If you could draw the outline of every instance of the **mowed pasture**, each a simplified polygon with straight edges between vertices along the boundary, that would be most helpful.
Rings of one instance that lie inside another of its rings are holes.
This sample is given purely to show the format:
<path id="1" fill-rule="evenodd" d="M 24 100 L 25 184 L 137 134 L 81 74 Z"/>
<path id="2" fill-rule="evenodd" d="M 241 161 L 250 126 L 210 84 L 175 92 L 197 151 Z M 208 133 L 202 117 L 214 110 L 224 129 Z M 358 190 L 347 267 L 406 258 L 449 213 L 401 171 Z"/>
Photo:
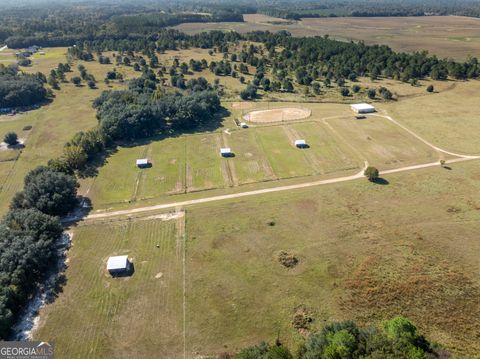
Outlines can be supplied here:
<path id="1" fill-rule="evenodd" d="M 337 139 L 333 131 L 321 121 L 308 121 L 306 122 L 254 127 L 246 129 L 233 128 L 226 132 L 219 131 L 189 135 L 153 141 L 149 143 L 132 147 L 120 147 L 108 157 L 105 164 L 99 169 L 98 175 L 94 180 L 82 182 L 82 193 L 87 193 L 92 201 L 94 209 L 100 209 L 121 203 L 159 198 L 195 192 L 229 188 L 253 183 L 316 175 L 324 175 L 338 173 L 338 177 L 347 172 L 358 171 L 363 165 L 363 161 L 350 146 Z M 294 147 L 294 140 L 305 138 L 311 147 L 304 149 Z M 151 164 L 150 168 L 138 168 L 135 163 L 139 158 L 148 158 Z M 235 156 L 226 158 L 220 156 L 221 147 L 230 147 Z"/>
<path id="2" fill-rule="evenodd" d="M 361 119 L 347 118 L 330 119 L 325 121 L 340 140 L 345 142 L 363 158 L 380 170 L 385 170 L 417 164 L 434 162 L 439 160 L 441 155 L 435 150 L 420 141 L 398 126 L 387 119 L 376 115 L 371 115 Z"/>
<path id="3" fill-rule="evenodd" d="M 480 137 L 475 135 L 480 132 L 480 124 L 478 106 L 478 94 L 480 90 L 480 81 L 468 81 L 464 82 L 456 82 L 450 91 L 440 91 L 429 96 L 413 97 L 402 101 L 387 103 L 381 105 L 391 116 L 438 146 L 457 153 L 472 154 L 480 154 Z"/>
<path id="4" fill-rule="evenodd" d="M 41 313 L 42 319 L 35 334 L 36 339 L 55 341 L 57 355 L 61 358 L 146 358 L 154 356 L 161 358 L 180 358 L 183 352 L 183 229 L 183 218 L 166 221 L 162 218 L 153 218 L 148 220 L 111 222 L 77 226 L 72 230 L 74 244 L 70 251 L 65 283 L 61 294 L 54 303 L 44 308 Z M 129 255 L 134 267 L 134 274 L 130 277 L 112 278 L 106 270 L 106 261 L 110 255 Z"/>
<path id="5" fill-rule="evenodd" d="M 466 59 L 468 55 L 477 56 L 480 52 L 480 20 L 475 18 L 456 16 L 391 17 L 343 17 L 321 18 L 305 18 L 300 21 L 287 21 L 258 14 L 244 14 L 245 23 L 186 23 L 175 26 L 178 30 L 191 34 L 211 30 L 236 31 L 242 33 L 254 31 L 269 31 L 274 32 L 287 29 L 293 36 L 323 36 L 328 34 L 330 37 L 345 41 L 363 41 L 368 44 L 385 44 L 397 51 L 412 52 L 425 50 L 440 57 L 449 57 L 460 60 Z"/>
<path id="6" fill-rule="evenodd" d="M 110 155 L 94 180 L 83 182 L 81 192 L 87 194 L 96 210 L 114 207 L 127 203 L 156 200 L 179 200 L 183 194 L 213 190 L 223 190 L 249 184 L 288 179 L 305 179 L 310 176 L 340 177 L 358 172 L 364 165 L 365 161 L 381 170 L 388 170 L 415 165 L 435 162 L 453 157 L 437 151 L 382 115 L 384 110 L 381 105 L 378 114 L 369 115 L 357 120 L 348 105 L 324 104 L 304 104 L 311 112 L 310 116 L 303 120 L 282 121 L 278 114 L 281 104 L 272 104 L 274 116 L 267 117 L 271 120 L 276 118 L 277 122 L 265 124 L 250 122 L 250 128 L 242 129 L 235 125 L 234 118 L 238 121 L 245 115 L 262 107 L 264 103 L 253 103 L 247 111 L 238 103 L 232 103 L 232 116 L 223 121 L 224 127 L 214 132 L 206 132 L 150 141 L 130 147 L 119 147 L 117 152 Z M 148 157 L 152 167 L 141 169 L 136 167 L 135 160 Z M 225 158 L 219 155 L 222 147 L 229 147 L 235 156 Z M 306 140 L 308 148 L 300 149 L 295 147 L 294 142 L 300 139 Z"/>

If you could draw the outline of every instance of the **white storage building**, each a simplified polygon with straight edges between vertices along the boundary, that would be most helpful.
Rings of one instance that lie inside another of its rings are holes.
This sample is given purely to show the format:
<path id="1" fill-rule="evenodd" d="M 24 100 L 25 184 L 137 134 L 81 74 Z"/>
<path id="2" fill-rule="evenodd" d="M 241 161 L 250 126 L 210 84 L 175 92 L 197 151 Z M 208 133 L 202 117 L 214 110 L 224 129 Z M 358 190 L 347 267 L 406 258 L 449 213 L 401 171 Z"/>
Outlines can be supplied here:
<path id="1" fill-rule="evenodd" d="M 294 145 L 298 148 L 304 148 L 308 147 L 308 146 L 305 140 L 303 139 L 299 139 L 294 141 Z"/>
<path id="2" fill-rule="evenodd" d="M 230 148 L 221 148 L 220 151 L 220 155 L 223 157 L 229 157 L 233 154 L 232 153 Z"/>
<path id="3" fill-rule="evenodd" d="M 366 103 L 362 103 L 358 104 L 353 104 L 351 105 L 351 109 L 356 113 L 363 114 L 368 113 L 372 113 L 376 111 L 374 106 L 371 105 Z"/>
<path id="4" fill-rule="evenodd" d="M 113 256 L 108 258 L 107 265 L 107 269 L 108 271 L 112 276 L 121 274 L 128 273 L 130 269 L 130 263 L 128 259 L 128 255 L 123 255 L 121 256 Z"/>
<path id="5" fill-rule="evenodd" d="M 137 167 L 142 168 L 148 167 L 149 166 L 149 162 L 148 159 L 144 158 L 146 159 L 137 159 L 136 162 Z"/>

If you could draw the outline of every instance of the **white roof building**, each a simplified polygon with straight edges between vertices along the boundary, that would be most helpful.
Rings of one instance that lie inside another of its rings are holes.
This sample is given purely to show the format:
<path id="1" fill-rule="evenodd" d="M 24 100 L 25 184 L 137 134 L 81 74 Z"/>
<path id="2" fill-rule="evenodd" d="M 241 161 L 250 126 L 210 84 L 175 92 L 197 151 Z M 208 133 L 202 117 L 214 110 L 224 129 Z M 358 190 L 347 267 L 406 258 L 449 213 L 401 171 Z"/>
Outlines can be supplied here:
<path id="1" fill-rule="evenodd" d="M 358 104 L 353 104 L 351 105 L 351 109 L 356 113 L 371 113 L 376 111 L 374 106 L 371 105 L 366 103 L 362 103 Z"/>
<path id="2" fill-rule="evenodd" d="M 124 255 L 120 256 L 113 256 L 108 258 L 107 265 L 107 270 L 110 271 L 125 271 L 127 270 L 129 266 L 128 255 Z"/>
<path id="3" fill-rule="evenodd" d="M 149 165 L 148 164 L 148 159 L 144 158 L 146 159 L 137 159 L 136 161 L 136 165 L 140 167 L 145 166 Z"/>
<path id="4" fill-rule="evenodd" d="M 296 147 L 305 147 L 306 145 L 306 141 L 303 139 L 298 139 L 297 141 L 296 139 L 294 143 Z"/>
<path id="5" fill-rule="evenodd" d="M 220 154 L 223 156 L 225 156 L 231 154 L 231 149 L 229 148 L 221 148 L 220 150 Z"/>

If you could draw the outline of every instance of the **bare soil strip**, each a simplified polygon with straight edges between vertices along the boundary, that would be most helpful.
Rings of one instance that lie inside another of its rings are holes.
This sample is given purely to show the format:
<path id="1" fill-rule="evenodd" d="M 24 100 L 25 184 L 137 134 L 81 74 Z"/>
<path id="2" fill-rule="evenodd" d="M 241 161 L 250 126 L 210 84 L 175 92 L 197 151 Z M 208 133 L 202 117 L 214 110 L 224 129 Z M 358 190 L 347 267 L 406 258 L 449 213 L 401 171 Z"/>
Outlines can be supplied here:
<path id="1" fill-rule="evenodd" d="M 304 119 L 311 116 L 311 110 L 304 108 L 287 107 L 289 108 L 279 108 L 264 110 L 259 110 L 250 112 L 243 116 L 245 120 L 254 123 L 269 123 L 291 121 L 297 120 Z"/>

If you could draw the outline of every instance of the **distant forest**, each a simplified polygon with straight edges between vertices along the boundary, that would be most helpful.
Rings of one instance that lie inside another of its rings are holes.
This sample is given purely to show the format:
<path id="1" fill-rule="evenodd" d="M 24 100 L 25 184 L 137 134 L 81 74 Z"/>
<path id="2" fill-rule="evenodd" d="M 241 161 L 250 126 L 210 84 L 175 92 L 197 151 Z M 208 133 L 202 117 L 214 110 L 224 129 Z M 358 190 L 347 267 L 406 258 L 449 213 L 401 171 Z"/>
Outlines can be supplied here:
<path id="1" fill-rule="evenodd" d="M 245 0 L 209 0 L 202 2 L 195 0 L 180 0 L 172 3 L 165 0 L 153 1 L 144 0 L 136 1 L 117 1 L 109 0 L 94 2 L 75 2 L 67 0 L 55 2 L 20 0 L 4 3 L 0 15 L 0 44 L 4 43 L 13 48 L 21 48 L 36 44 L 42 46 L 70 46 L 78 42 L 95 40 L 100 38 L 117 39 L 134 39 L 151 33 L 161 28 L 188 22 L 242 22 L 244 13 L 258 13 L 288 19 L 298 19 L 307 17 L 364 16 L 409 16 L 456 15 L 480 17 L 480 0 L 465 0 L 461 1 L 441 0 L 434 1 L 424 0 L 345 0 L 339 1 L 335 0 L 303 1 L 290 2 L 285 0 L 257 1 Z"/>

